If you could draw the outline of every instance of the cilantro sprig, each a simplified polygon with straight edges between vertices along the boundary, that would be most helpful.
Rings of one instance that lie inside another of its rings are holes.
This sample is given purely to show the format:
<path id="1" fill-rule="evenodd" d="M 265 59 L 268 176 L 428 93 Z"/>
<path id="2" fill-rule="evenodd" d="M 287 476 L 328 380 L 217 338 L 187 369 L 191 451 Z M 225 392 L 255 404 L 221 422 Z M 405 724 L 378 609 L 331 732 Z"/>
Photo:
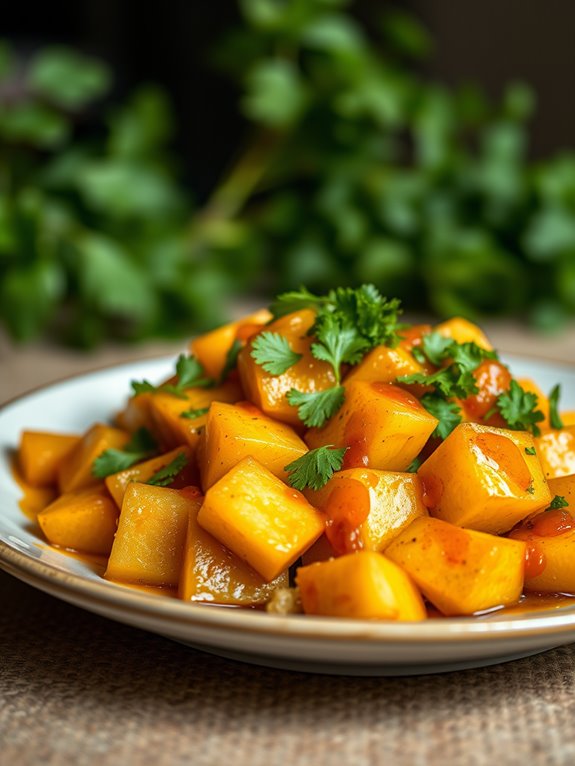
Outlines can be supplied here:
<path id="1" fill-rule="evenodd" d="M 188 463 L 188 459 L 183 452 L 178 455 L 169 463 L 165 466 L 161 468 L 150 477 L 145 483 L 151 485 L 162 487 L 169 486 Z"/>
<path id="2" fill-rule="evenodd" d="M 157 449 L 156 443 L 149 431 L 145 428 L 141 428 L 135 432 L 130 441 L 125 445 L 123 449 L 110 449 L 106 450 L 97 457 L 92 465 L 92 474 L 97 478 L 104 478 L 110 475 L 126 469 L 139 462 L 153 455 Z"/>
<path id="3" fill-rule="evenodd" d="M 545 419 L 544 413 L 537 409 L 538 398 L 535 393 L 524 390 L 516 380 L 512 380 L 508 391 L 503 393 L 498 396 L 494 410 L 499 411 L 510 430 L 525 430 L 538 437 L 541 432 L 537 424 Z"/>
<path id="4" fill-rule="evenodd" d="M 549 505 L 545 510 L 555 510 L 563 508 L 569 507 L 569 502 L 562 496 L 555 495 L 551 501 Z"/>
<path id="5" fill-rule="evenodd" d="M 214 386 L 215 382 L 213 379 L 207 376 L 203 367 L 199 361 L 192 355 L 179 354 L 176 364 L 176 379 L 174 383 L 168 383 L 157 386 L 146 380 L 140 381 L 132 381 L 131 386 L 134 394 L 149 393 L 154 394 L 160 392 L 168 393 L 179 398 L 186 399 L 185 389 L 198 387 L 207 388 Z"/>
<path id="6" fill-rule="evenodd" d="M 287 338 L 278 333 L 269 331 L 264 331 L 257 335 L 252 344 L 251 356 L 265 371 L 272 375 L 281 375 L 298 362 L 302 357 L 302 355 L 293 351 L 290 346 Z"/>
<path id="7" fill-rule="evenodd" d="M 559 413 L 559 400 L 561 391 L 561 387 L 558 383 L 552 390 L 549 396 L 549 421 L 552 428 L 557 429 L 562 429 L 564 425 Z"/>
<path id="8" fill-rule="evenodd" d="M 209 406 L 199 408 L 194 408 L 186 410 L 180 413 L 179 417 L 185 419 L 196 419 L 208 413 L 209 411 Z"/>
<path id="9" fill-rule="evenodd" d="M 288 473 L 288 482 L 291 486 L 300 491 L 308 488 L 319 490 L 326 484 L 335 472 L 341 469 L 347 447 L 336 449 L 331 445 L 327 445 L 309 451 L 291 463 L 285 466 L 284 470 Z"/>
<path id="10" fill-rule="evenodd" d="M 301 421 L 308 427 L 320 427 L 334 414 L 338 411 L 343 404 L 345 397 L 345 389 L 340 385 L 317 392 L 302 392 L 294 388 L 289 391 L 287 395 L 287 399 L 290 405 L 298 408 L 298 415 Z"/>

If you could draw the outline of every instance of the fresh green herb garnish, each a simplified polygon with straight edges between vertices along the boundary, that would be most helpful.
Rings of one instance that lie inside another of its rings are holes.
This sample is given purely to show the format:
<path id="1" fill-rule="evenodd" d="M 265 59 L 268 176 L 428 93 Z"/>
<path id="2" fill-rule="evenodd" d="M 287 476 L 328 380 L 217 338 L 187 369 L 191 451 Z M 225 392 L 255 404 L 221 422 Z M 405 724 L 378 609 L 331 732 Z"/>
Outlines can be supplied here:
<path id="1" fill-rule="evenodd" d="M 545 510 L 554 510 L 567 507 L 569 506 L 569 502 L 562 496 L 555 495 L 552 500 L 550 504 Z"/>
<path id="2" fill-rule="evenodd" d="M 311 450 L 298 459 L 287 465 L 284 469 L 288 474 L 288 482 L 291 486 L 300 491 L 308 487 L 314 490 L 320 490 L 329 480 L 335 471 L 340 471 L 347 448 L 336 449 L 329 445 Z"/>
<path id="3" fill-rule="evenodd" d="M 92 475 L 98 478 L 104 478 L 110 475 L 126 469 L 154 454 L 157 448 L 156 442 L 146 428 L 142 428 L 135 432 L 131 439 L 123 449 L 110 449 L 106 450 L 96 458 L 92 466 Z"/>
<path id="4" fill-rule="evenodd" d="M 526 492 L 530 494 L 534 494 L 535 492 L 534 484 L 532 479 L 526 489 Z"/>
<path id="5" fill-rule="evenodd" d="M 165 392 L 182 399 L 186 398 L 185 392 L 187 388 L 201 387 L 206 388 L 214 385 L 214 381 L 206 375 L 204 368 L 196 358 L 192 355 L 181 354 L 178 358 L 176 364 L 176 383 L 164 384 L 158 386 L 151 384 L 148 380 L 140 381 L 132 381 L 131 385 L 133 390 L 134 394 Z"/>
<path id="6" fill-rule="evenodd" d="M 272 375 L 281 375 L 298 362 L 303 356 L 297 353 L 292 350 L 287 339 L 279 333 L 265 331 L 258 334 L 252 344 L 251 356 L 265 371 Z"/>
<path id="7" fill-rule="evenodd" d="M 525 454 L 530 455 L 536 455 L 536 450 L 534 446 L 532 447 L 525 448 Z"/>
<path id="8" fill-rule="evenodd" d="M 405 470 L 406 470 L 407 473 L 416 473 L 419 468 L 422 464 L 423 461 L 418 457 L 416 457 Z"/>
<path id="9" fill-rule="evenodd" d="M 288 392 L 287 397 L 289 404 L 298 408 L 298 416 L 307 427 L 320 427 L 339 410 L 343 403 L 345 398 L 345 391 L 343 386 L 337 386 L 322 391 L 310 393 L 301 392 L 293 388 Z"/>
<path id="10" fill-rule="evenodd" d="M 423 395 L 420 401 L 422 405 L 428 412 L 439 420 L 439 422 L 431 437 L 445 439 L 462 421 L 461 409 L 456 402 L 450 401 L 437 394 L 429 393 Z"/>
<path id="11" fill-rule="evenodd" d="M 228 351 L 226 355 L 224 366 L 221 373 L 219 383 L 224 383 L 232 370 L 236 367 L 238 356 L 243 347 L 242 341 L 235 339 Z"/>
<path id="12" fill-rule="evenodd" d="M 540 436 L 540 429 L 537 424 L 545 419 L 544 414 L 537 409 L 538 398 L 535 393 L 526 391 L 514 380 L 512 380 L 508 391 L 499 395 L 495 406 L 506 422 L 508 427 L 513 430 L 525 430 L 536 436 Z"/>
<path id="13" fill-rule="evenodd" d="M 558 383 L 552 390 L 549 396 L 549 421 L 552 428 L 557 429 L 562 429 L 564 425 L 560 416 L 558 407 L 561 390 L 561 387 Z"/>
<path id="14" fill-rule="evenodd" d="M 186 465 L 187 465 L 188 459 L 183 452 L 178 455 L 168 464 L 152 475 L 146 482 L 146 484 L 162 487 L 169 486 Z"/>
<path id="15" fill-rule="evenodd" d="M 181 413 L 179 417 L 186 419 L 196 419 L 208 413 L 209 411 L 209 406 L 206 407 L 186 410 Z"/>

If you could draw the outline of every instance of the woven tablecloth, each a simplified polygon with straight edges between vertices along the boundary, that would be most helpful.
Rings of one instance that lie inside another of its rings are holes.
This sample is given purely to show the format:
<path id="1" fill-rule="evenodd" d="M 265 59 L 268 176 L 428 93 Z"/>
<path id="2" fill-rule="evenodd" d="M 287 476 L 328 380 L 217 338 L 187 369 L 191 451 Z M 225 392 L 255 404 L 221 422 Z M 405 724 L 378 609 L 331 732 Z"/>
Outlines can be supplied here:
<path id="1" fill-rule="evenodd" d="M 526 659 L 483 669 L 440 675 L 390 679 L 333 677 L 272 670 L 231 662 L 184 647 L 166 639 L 106 620 L 58 601 L 0 572 L 0 765 L 26 766 L 30 764 L 109 765 L 264 766 L 307 764 L 312 766 L 376 764 L 430 766 L 575 764 L 575 644 Z M 39 347 L 16 352 L 0 341 L 0 401 L 57 377 L 129 357 L 123 349 L 107 349 L 90 358 Z M 503 327 L 491 334 L 505 351 L 530 352 L 575 362 L 575 335 L 539 344 L 516 328 Z M 176 346 L 154 346 L 129 351 L 131 357 L 149 356 Z"/>

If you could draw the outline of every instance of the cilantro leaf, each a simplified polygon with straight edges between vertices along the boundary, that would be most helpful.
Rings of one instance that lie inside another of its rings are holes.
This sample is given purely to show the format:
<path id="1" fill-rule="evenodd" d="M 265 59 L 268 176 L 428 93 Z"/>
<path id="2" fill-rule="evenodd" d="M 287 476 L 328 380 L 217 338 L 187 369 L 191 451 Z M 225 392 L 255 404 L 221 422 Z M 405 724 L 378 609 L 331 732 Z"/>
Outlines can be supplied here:
<path id="1" fill-rule="evenodd" d="M 290 291 L 279 295 L 271 305 L 270 310 L 274 318 L 278 318 L 299 310 L 306 308 L 318 308 L 328 302 L 329 296 L 320 297 L 313 294 L 302 286 L 298 291 Z"/>
<path id="2" fill-rule="evenodd" d="M 300 491 L 308 487 L 314 490 L 320 490 L 329 480 L 335 471 L 339 471 L 342 467 L 344 455 L 348 447 L 336 449 L 331 444 L 311 450 L 296 460 L 285 466 L 284 470 L 288 473 L 288 482 L 291 486 Z"/>
<path id="3" fill-rule="evenodd" d="M 156 386 L 146 380 L 140 381 L 132 381 L 131 386 L 134 394 L 163 392 L 168 393 L 179 398 L 186 399 L 185 392 L 186 388 L 201 387 L 210 387 L 214 385 L 214 381 L 211 378 L 207 377 L 204 369 L 200 362 L 192 355 L 181 354 L 178 358 L 176 364 L 176 383 L 168 383 Z"/>
<path id="4" fill-rule="evenodd" d="M 311 348 L 314 358 L 328 362 L 333 367 L 338 384 L 340 380 L 342 363 L 357 364 L 363 357 L 370 347 L 369 342 L 358 334 L 357 328 L 343 324 L 341 318 L 334 314 L 319 314 L 314 328 L 314 334 L 319 342 L 312 344 Z"/>
<path id="5" fill-rule="evenodd" d="M 287 397 L 289 404 L 298 408 L 298 416 L 307 427 L 320 427 L 339 410 L 344 401 L 345 395 L 345 389 L 341 386 L 337 386 L 321 391 L 309 393 L 301 392 L 293 388 L 288 392 Z"/>
<path id="6" fill-rule="evenodd" d="M 543 413 L 537 409 L 538 398 L 536 393 L 525 391 L 515 380 L 511 380 L 509 391 L 499 395 L 495 405 L 511 430 L 525 430 L 530 432 L 535 436 L 540 436 L 540 429 L 537 424 L 545 419 Z"/>
<path id="7" fill-rule="evenodd" d="M 410 473 L 416 473 L 419 468 L 422 464 L 423 462 L 421 458 L 417 457 L 416 457 L 405 470 L 405 472 Z"/>
<path id="8" fill-rule="evenodd" d="M 152 455 L 156 451 L 157 446 L 149 431 L 144 427 L 135 432 L 130 441 L 125 445 L 123 449 L 108 449 L 101 453 L 94 461 L 92 465 L 92 475 L 98 478 L 104 478 L 110 475 L 126 469 Z"/>
<path id="9" fill-rule="evenodd" d="M 549 396 L 549 421 L 552 428 L 558 429 L 562 429 L 564 425 L 560 416 L 558 408 L 559 399 L 561 391 L 561 387 L 558 383 L 552 390 Z"/>
<path id="10" fill-rule="evenodd" d="M 160 469 L 149 478 L 146 482 L 146 484 L 162 487 L 169 486 L 187 464 L 188 460 L 185 454 L 183 452 L 178 455 L 168 464 Z"/>
<path id="11" fill-rule="evenodd" d="M 396 346 L 400 339 L 398 319 L 401 311 L 399 299 L 386 300 L 373 284 L 365 284 L 357 288 L 338 288 L 330 292 L 328 297 L 331 310 L 342 318 L 343 322 L 356 329 L 357 334 L 366 341 L 368 349 L 379 345 Z"/>
<path id="12" fill-rule="evenodd" d="M 550 504 L 545 510 L 554 510 L 567 507 L 569 506 L 569 502 L 562 496 L 555 495 L 552 500 Z"/>
<path id="13" fill-rule="evenodd" d="M 193 409 L 189 409 L 182 412 L 179 417 L 186 419 L 196 419 L 208 413 L 209 409 L 209 406 L 201 408 Z"/>
<path id="14" fill-rule="evenodd" d="M 293 351 L 290 346 L 288 339 L 276 332 L 264 331 L 257 335 L 252 344 L 251 356 L 264 370 L 272 375 L 280 375 L 285 372 L 302 358 L 302 355 Z"/>
<path id="15" fill-rule="evenodd" d="M 436 367 L 440 367 L 445 360 L 450 360 L 460 368 L 462 372 L 472 372 L 486 359 L 498 359 L 497 353 L 493 350 L 487 350 L 472 342 L 459 343 L 451 338 L 444 337 L 439 332 L 435 331 L 423 336 L 421 346 L 413 348 L 412 352 L 417 360 L 421 362 L 429 361 Z"/>
<path id="16" fill-rule="evenodd" d="M 530 455 L 536 455 L 536 450 L 534 446 L 532 447 L 525 448 L 525 454 Z"/>
<path id="17" fill-rule="evenodd" d="M 418 384 L 435 388 L 436 393 L 441 395 L 445 398 L 454 397 L 464 399 L 471 395 L 478 392 L 478 388 L 472 371 L 462 369 L 459 365 L 453 364 L 448 367 L 444 367 L 431 374 L 419 373 L 397 377 L 397 382 L 408 384 Z"/>
<path id="18" fill-rule="evenodd" d="M 421 346 L 412 348 L 412 354 L 416 349 L 419 353 L 418 361 L 430 361 L 434 366 L 439 367 L 445 359 L 449 357 L 449 350 L 453 343 L 452 339 L 441 335 L 438 331 L 434 331 L 423 336 L 421 340 Z"/>
<path id="19" fill-rule="evenodd" d="M 423 395 L 420 401 L 423 407 L 431 414 L 438 419 L 439 422 L 431 436 L 436 438 L 445 439 L 462 421 L 461 409 L 456 402 L 449 401 L 436 394 L 429 393 Z"/>
<path id="20" fill-rule="evenodd" d="M 219 382 L 220 384 L 226 381 L 230 373 L 237 365 L 238 356 L 243 347 L 243 343 L 236 338 L 227 352 L 224 365 L 220 377 Z"/>

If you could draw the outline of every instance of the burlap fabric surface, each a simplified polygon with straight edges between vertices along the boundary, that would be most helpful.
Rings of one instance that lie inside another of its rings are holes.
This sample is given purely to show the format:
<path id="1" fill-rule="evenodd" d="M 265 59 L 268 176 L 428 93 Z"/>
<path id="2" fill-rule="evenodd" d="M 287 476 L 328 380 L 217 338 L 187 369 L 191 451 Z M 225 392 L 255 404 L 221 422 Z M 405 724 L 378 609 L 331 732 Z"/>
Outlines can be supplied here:
<path id="1" fill-rule="evenodd" d="M 0 572 L 0 765 L 27 766 L 31 764 L 124 765 L 265 766 L 304 764 L 315 766 L 380 764 L 426 766 L 575 764 L 575 644 L 530 658 L 484 669 L 431 676 L 392 679 L 334 677 L 284 672 L 235 663 L 198 652 L 165 639 L 100 618 L 56 600 Z M 103 364 L 114 357 L 102 355 L 96 360 L 76 359 L 45 353 L 21 352 L 15 354 L 0 344 L 0 400 L 76 369 Z M 563 345 L 563 358 L 574 358 L 575 346 L 572 335 Z"/>

